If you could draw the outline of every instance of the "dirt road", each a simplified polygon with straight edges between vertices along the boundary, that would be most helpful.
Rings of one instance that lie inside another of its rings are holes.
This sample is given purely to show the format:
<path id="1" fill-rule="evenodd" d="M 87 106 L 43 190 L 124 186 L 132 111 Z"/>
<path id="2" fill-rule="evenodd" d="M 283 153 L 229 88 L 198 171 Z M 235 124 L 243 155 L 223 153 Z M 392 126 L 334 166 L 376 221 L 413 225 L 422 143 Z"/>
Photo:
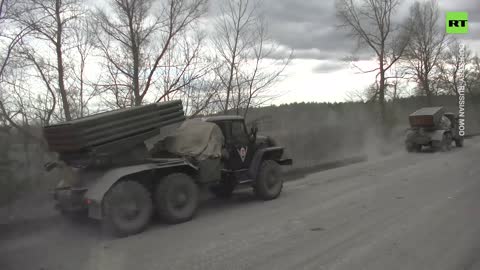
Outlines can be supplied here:
<path id="1" fill-rule="evenodd" d="M 256 201 L 249 192 L 241 192 L 227 203 L 211 200 L 206 201 L 193 221 L 179 225 L 169 226 L 156 222 L 143 234 L 121 239 L 113 239 L 102 233 L 96 223 L 72 224 L 58 217 L 50 218 L 11 230 L 0 239 L 0 269 L 38 270 L 89 269 L 115 270 L 206 269 L 355 269 L 381 270 L 408 269 L 480 269 L 480 140 L 467 140 L 464 148 L 445 153 L 394 154 L 388 158 L 321 172 L 286 184 L 282 196 L 277 200 L 266 202 Z"/>

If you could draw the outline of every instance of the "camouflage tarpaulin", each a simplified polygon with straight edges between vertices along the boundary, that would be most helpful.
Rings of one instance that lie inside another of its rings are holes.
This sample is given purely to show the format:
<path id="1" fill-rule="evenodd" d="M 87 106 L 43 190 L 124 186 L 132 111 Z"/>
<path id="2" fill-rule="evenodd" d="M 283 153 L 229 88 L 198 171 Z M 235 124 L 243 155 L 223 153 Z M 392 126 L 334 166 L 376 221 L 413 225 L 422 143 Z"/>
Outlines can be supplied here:
<path id="1" fill-rule="evenodd" d="M 451 128 L 451 122 L 446 116 L 442 116 L 439 126 L 442 129 L 446 129 L 444 130 Z"/>
<path id="2" fill-rule="evenodd" d="M 220 158 L 221 154 L 222 146 L 224 142 L 224 137 L 220 128 L 216 124 L 193 119 L 195 120 L 186 120 L 172 135 L 165 138 L 164 143 L 166 150 L 171 153 L 183 156 L 189 156 L 199 160 L 204 160 L 208 158 Z"/>

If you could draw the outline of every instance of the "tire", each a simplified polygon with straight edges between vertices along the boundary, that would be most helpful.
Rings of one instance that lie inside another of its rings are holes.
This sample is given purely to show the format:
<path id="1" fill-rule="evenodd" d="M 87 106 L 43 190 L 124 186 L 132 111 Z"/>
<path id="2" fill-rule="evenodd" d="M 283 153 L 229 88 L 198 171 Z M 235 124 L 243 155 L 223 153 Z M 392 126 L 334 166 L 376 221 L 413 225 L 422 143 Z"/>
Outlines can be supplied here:
<path id="1" fill-rule="evenodd" d="M 406 151 L 409 152 L 413 152 L 414 150 L 415 149 L 413 144 L 411 143 L 406 143 L 405 146 Z"/>
<path id="2" fill-rule="evenodd" d="M 118 236 L 127 236 L 141 232 L 149 225 L 153 212 L 153 206 L 150 193 L 143 185 L 138 182 L 132 181 L 121 181 L 110 189 L 105 196 L 103 204 L 104 210 L 104 221 L 109 231 Z"/>
<path id="3" fill-rule="evenodd" d="M 450 151 L 452 146 L 452 140 L 453 142 L 451 134 L 447 133 L 446 135 L 445 133 L 443 138 L 444 144 L 444 151 Z"/>
<path id="4" fill-rule="evenodd" d="M 422 146 L 422 145 L 411 143 L 406 143 L 405 147 L 406 147 L 407 152 L 421 152 Z"/>
<path id="5" fill-rule="evenodd" d="M 283 176 L 281 170 L 280 165 L 274 161 L 270 160 L 266 160 L 262 162 L 256 181 L 254 185 L 254 192 L 259 199 L 266 200 L 271 200 L 277 198 L 280 194 L 282 190 L 283 186 Z"/>
<path id="6" fill-rule="evenodd" d="M 455 142 L 456 147 L 463 147 L 464 143 L 464 138 L 462 137 L 463 138 L 456 139 Z"/>
<path id="7" fill-rule="evenodd" d="M 194 181 L 189 175 L 181 173 L 174 173 L 163 178 L 156 188 L 154 198 L 157 213 L 162 220 L 167 223 L 173 224 L 185 222 L 192 219 L 198 207 L 199 201 L 199 192 L 198 187 Z"/>
<path id="8" fill-rule="evenodd" d="M 451 137 L 447 132 L 445 135 L 444 133 L 442 140 L 438 142 L 435 144 L 435 148 L 437 151 L 446 152 L 451 150 L 451 146 L 452 142 Z"/>
<path id="9" fill-rule="evenodd" d="M 418 144 L 416 145 L 415 146 L 415 151 L 417 152 L 421 152 L 422 150 L 422 145 Z"/>
<path id="10" fill-rule="evenodd" d="M 215 185 L 209 188 L 210 192 L 217 198 L 222 199 L 229 199 L 233 196 L 233 192 L 235 188 L 235 186 L 231 184 L 225 183 L 220 183 L 222 184 Z"/>

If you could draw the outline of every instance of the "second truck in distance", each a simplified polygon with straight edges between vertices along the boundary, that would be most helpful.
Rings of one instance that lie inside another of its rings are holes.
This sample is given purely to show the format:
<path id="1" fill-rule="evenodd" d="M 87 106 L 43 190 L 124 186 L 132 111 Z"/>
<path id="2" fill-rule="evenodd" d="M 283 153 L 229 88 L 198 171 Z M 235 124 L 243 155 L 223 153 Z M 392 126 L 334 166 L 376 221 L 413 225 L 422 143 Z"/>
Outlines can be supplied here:
<path id="1" fill-rule="evenodd" d="M 443 107 L 425 107 L 416 111 L 409 116 L 410 127 L 407 131 L 405 142 L 405 147 L 408 152 L 418 152 L 422 150 L 422 147 L 426 146 L 438 151 L 450 151 L 453 141 L 457 147 L 463 147 L 464 138 L 459 133 L 459 118 L 454 113 L 446 112 Z"/>

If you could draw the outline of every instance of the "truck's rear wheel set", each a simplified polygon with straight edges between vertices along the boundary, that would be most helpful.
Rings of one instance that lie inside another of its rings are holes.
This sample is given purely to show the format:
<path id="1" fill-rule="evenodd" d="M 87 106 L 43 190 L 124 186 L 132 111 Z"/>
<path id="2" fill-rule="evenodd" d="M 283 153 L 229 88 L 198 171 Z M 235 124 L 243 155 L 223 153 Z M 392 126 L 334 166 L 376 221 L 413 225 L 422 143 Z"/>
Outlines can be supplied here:
<path id="1" fill-rule="evenodd" d="M 157 213 L 163 221 L 173 224 L 188 221 L 193 217 L 198 207 L 199 201 L 199 193 L 197 185 L 189 175 L 181 173 L 175 173 L 165 176 L 158 184 L 155 190 L 154 200 Z"/>
<path id="2" fill-rule="evenodd" d="M 104 214 L 103 221 L 108 230 L 114 234 L 120 236 L 125 236 L 138 233 L 144 230 L 150 224 L 154 210 L 164 222 L 172 224 L 184 222 L 190 220 L 194 215 L 198 207 L 198 187 L 190 176 L 180 173 L 176 173 L 165 176 L 158 184 L 152 195 L 141 183 L 134 181 L 122 181 L 113 186 L 109 192 L 105 195 L 104 202 Z"/>
<path id="3" fill-rule="evenodd" d="M 108 230 L 119 236 L 124 236 L 138 233 L 144 230 L 148 225 L 150 223 L 153 212 L 153 206 L 150 192 L 141 184 L 135 181 L 121 181 L 112 187 L 110 190 L 105 196 L 103 204 L 104 210 L 104 214 L 103 221 Z"/>

